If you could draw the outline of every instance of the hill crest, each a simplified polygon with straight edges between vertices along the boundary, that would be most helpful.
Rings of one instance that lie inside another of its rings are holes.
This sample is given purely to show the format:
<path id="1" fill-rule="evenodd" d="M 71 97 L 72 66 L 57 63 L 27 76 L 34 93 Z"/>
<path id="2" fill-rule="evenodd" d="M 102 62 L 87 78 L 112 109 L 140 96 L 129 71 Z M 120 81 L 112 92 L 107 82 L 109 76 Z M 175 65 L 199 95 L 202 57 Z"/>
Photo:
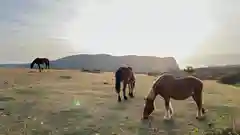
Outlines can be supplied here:
<path id="1" fill-rule="evenodd" d="M 166 57 L 162 58 L 154 56 L 142 56 L 132 55 L 118 56 L 114 56 L 107 54 L 81 54 L 77 55 L 74 55 L 68 56 L 55 60 L 51 61 L 51 68 L 64 69 L 87 69 L 92 70 L 96 69 L 104 71 L 114 71 L 118 68 L 123 65 L 127 65 L 133 67 L 134 71 L 137 72 L 162 72 L 174 70 L 179 70 L 179 67 L 175 58 L 171 57 Z M 3 67 L 25 67 L 29 68 L 29 64 L 4 64 L 0 66 Z"/>

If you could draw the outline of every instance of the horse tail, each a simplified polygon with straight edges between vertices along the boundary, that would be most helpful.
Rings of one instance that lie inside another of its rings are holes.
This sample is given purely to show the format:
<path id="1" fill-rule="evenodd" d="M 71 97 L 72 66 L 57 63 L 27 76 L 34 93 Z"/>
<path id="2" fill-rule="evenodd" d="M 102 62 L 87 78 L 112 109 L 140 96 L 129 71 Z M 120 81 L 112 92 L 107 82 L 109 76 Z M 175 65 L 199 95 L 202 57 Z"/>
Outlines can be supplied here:
<path id="1" fill-rule="evenodd" d="M 203 95 L 203 86 L 204 88 L 203 83 L 200 79 L 199 82 L 200 80 L 200 87 L 199 88 L 201 92 L 200 99 L 201 103 L 200 101 L 201 107 L 201 111 L 204 115 L 205 114 L 207 110 L 205 108 L 203 104 L 204 104 Z"/>
<path id="2" fill-rule="evenodd" d="M 193 84 L 195 84 L 194 92 L 195 98 L 197 99 L 195 99 L 199 109 L 201 109 L 202 113 L 204 114 L 206 111 L 204 107 L 203 106 L 203 86 L 204 88 L 203 84 L 204 85 L 202 81 L 200 79 L 193 77 L 194 81 L 195 79 L 195 83 L 193 81 Z"/>
<path id="3" fill-rule="evenodd" d="M 122 74 L 121 76 L 121 70 L 117 70 L 115 74 L 115 88 L 117 93 L 119 93 L 121 88 L 121 78 Z"/>

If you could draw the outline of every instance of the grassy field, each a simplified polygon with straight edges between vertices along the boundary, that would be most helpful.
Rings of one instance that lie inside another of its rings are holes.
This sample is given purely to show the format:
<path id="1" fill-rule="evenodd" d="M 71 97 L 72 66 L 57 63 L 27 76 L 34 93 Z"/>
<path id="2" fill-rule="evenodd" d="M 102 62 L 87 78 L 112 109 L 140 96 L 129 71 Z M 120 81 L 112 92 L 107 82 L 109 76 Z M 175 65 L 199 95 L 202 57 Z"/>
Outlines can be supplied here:
<path id="1" fill-rule="evenodd" d="M 144 96 L 146 96 L 155 78 L 144 75 L 136 75 L 136 98 L 120 103 L 117 102 L 116 94 L 114 90 L 113 73 L 92 74 L 88 73 L 83 73 L 79 71 L 57 70 L 51 70 L 40 73 L 34 70 L 22 69 L 0 69 L 0 134 L 11 135 L 17 135 L 21 134 L 26 135 L 97 135 L 155 135 L 159 134 L 164 135 L 180 135 L 192 133 L 193 134 L 200 134 L 200 132 L 207 129 L 209 123 L 213 123 L 217 127 L 223 127 L 231 125 L 233 118 L 238 124 L 238 118 L 237 113 L 240 112 L 239 105 L 240 107 L 240 88 L 219 84 L 213 81 L 204 81 L 204 104 L 207 110 L 208 110 L 206 120 L 202 121 L 195 120 L 196 112 L 196 107 L 192 99 L 184 101 L 172 101 L 175 113 L 174 120 L 167 122 L 163 120 L 164 110 L 163 102 L 160 97 L 155 101 L 156 108 L 150 120 L 145 121 L 141 121 L 142 112 L 144 104 Z"/>

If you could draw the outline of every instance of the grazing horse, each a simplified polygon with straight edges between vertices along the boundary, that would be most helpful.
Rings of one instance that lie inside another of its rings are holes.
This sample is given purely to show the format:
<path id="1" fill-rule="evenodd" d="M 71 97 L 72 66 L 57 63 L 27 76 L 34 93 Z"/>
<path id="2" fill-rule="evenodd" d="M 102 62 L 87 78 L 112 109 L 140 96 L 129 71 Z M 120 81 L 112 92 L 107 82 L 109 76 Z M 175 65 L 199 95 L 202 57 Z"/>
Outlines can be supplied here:
<path id="1" fill-rule="evenodd" d="M 135 86 L 135 79 L 134 74 L 131 67 L 120 67 L 115 73 L 115 88 L 118 95 L 118 101 L 121 102 L 120 89 L 121 91 L 121 82 L 123 82 L 123 95 L 125 100 L 127 100 L 128 99 L 126 95 L 126 87 L 128 84 L 129 91 L 129 95 L 132 99 L 134 97 L 133 92 L 133 90 Z"/>
<path id="2" fill-rule="evenodd" d="M 43 70 L 44 69 L 40 67 L 41 64 L 45 64 L 46 68 L 46 69 L 50 69 L 49 68 L 50 63 L 49 65 L 49 59 L 45 58 L 37 58 L 35 59 L 34 59 L 30 66 L 31 70 L 33 67 L 35 63 L 36 65 L 37 63 L 40 73 L 42 69 Z"/>
<path id="3" fill-rule="evenodd" d="M 173 75 L 169 74 L 162 74 L 156 81 L 153 85 L 148 95 L 145 99 L 145 105 L 143 113 L 143 119 L 148 119 L 148 116 L 153 112 L 154 108 L 154 101 L 157 95 L 159 95 L 164 99 L 166 112 L 164 118 L 165 119 L 171 119 L 173 114 L 173 109 L 170 100 L 171 98 L 175 100 L 184 100 L 190 97 L 192 97 L 196 104 L 198 109 L 196 119 L 202 118 L 203 114 L 205 114 L 205 109 L 203 108 L 202 101 L 203 82 L 199 79 L 195 77 L 191 76 L 176 78 Z"/>

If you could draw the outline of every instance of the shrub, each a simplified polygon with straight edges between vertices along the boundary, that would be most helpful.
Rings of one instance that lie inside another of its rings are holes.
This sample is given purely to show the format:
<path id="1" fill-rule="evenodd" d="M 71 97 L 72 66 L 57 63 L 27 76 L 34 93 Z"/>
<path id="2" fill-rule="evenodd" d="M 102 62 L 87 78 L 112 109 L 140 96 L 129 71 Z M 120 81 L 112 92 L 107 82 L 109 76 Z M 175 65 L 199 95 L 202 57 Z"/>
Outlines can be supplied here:
<path id="1" fill-rule="evenodd" d="M 148 76 L 156 76 L 154 77 L 161 75 L 161 73 L 157 72 L 148 72 L 148 74 L 147 72 Z"/>
<path id="2" fill-rule="evenodd" d="M 195 71 L 193 67 L 192 66 L 188 66 L 183 70 L 186 72 L 190 74 L 194 73 Z"/>
<path id="3" fill-rule="evenodd" d="M 237 74 L 232 74 L 226 75 L 220 78 L 219 81 L 220 83 L 227 84 L 232 84 L 230 85 L 235 84 L 236 84 L 240 82 L 240 73 L 235 73 Z"/>
<path id="4" fill-rule="evenodd" d="M 82 70 L 82 72 L 95 73 L 101 73 L 101 70 L 98 69 L 90 70 L 82 68 L 81 72 Z"/>

